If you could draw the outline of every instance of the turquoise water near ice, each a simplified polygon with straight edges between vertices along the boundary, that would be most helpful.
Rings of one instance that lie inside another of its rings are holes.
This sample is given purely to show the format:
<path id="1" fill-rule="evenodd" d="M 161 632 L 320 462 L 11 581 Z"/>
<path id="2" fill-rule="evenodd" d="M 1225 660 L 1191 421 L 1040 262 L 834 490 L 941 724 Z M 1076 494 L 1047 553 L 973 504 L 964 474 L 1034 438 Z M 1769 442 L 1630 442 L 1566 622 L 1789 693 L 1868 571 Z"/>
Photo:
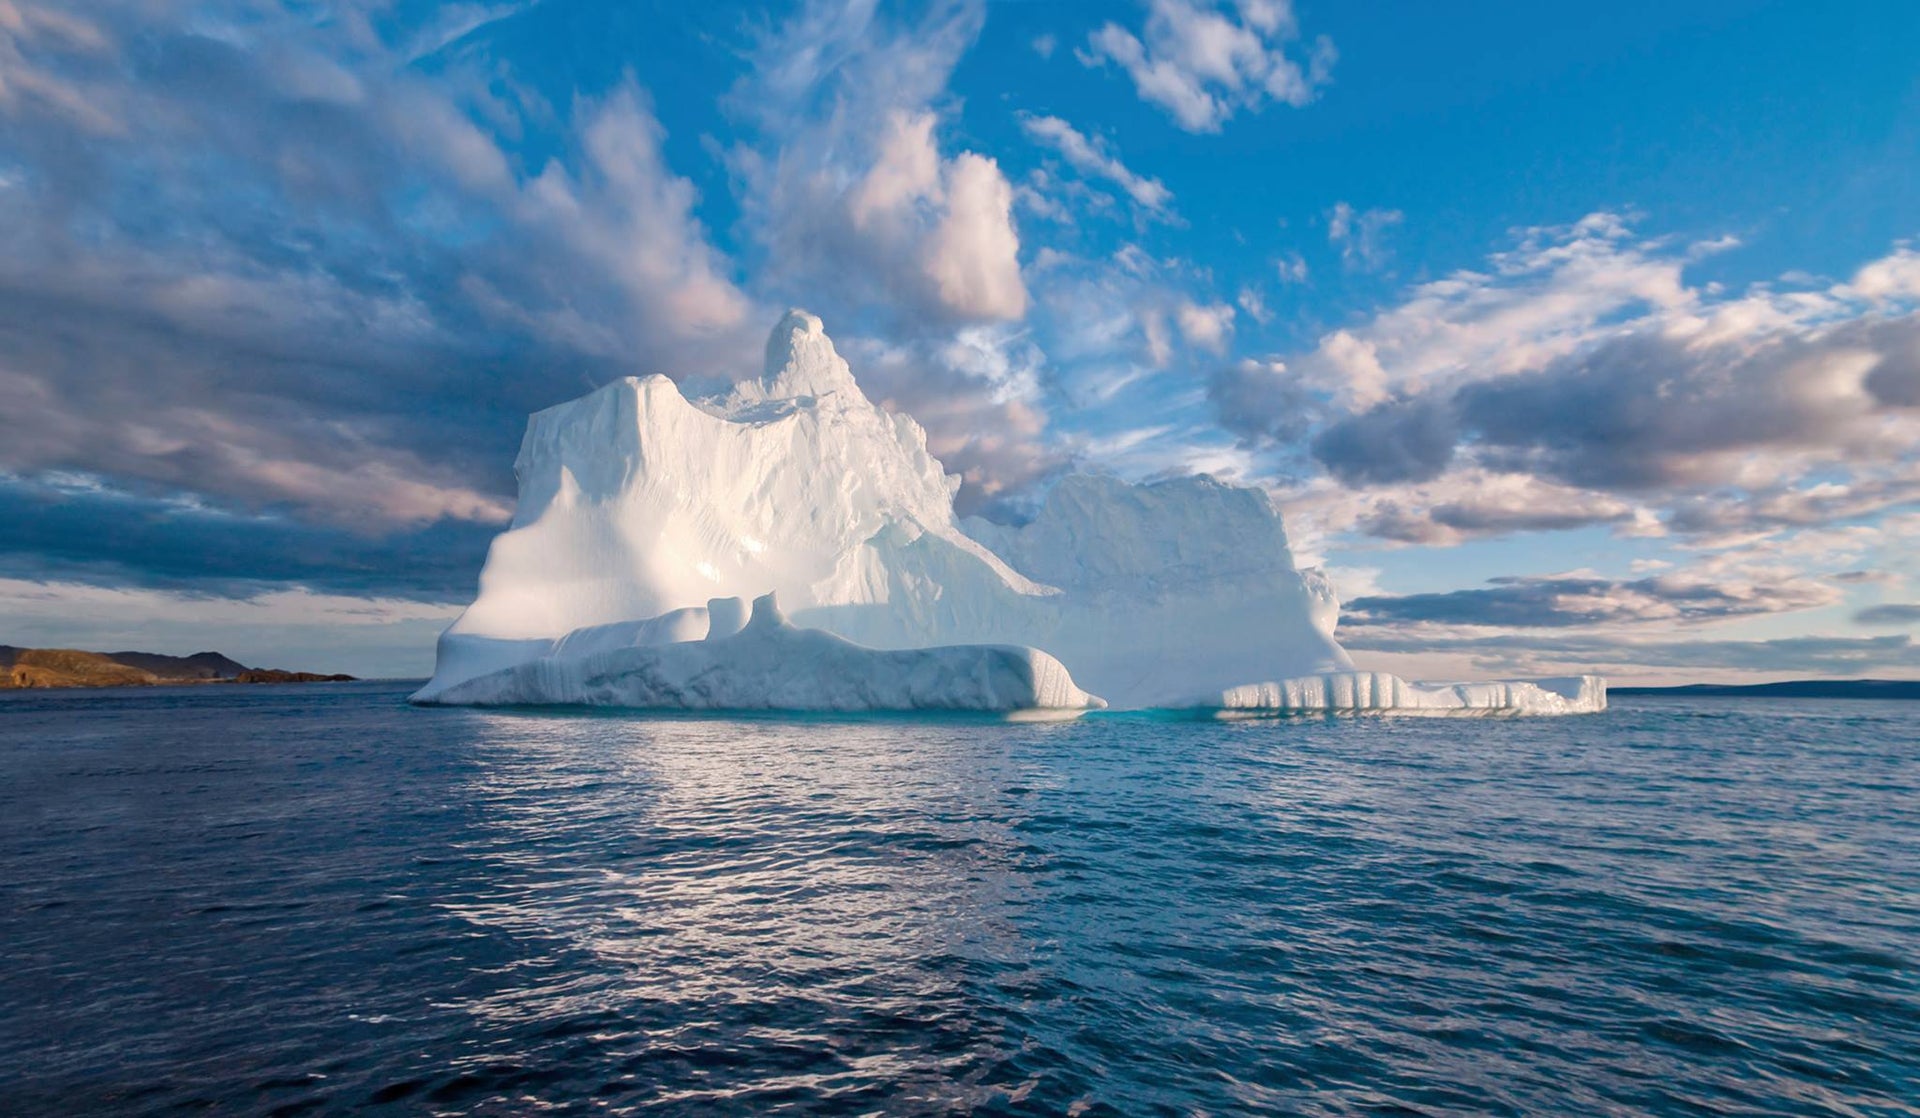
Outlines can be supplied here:
<path id="1" fill-rule="evenodd" d="M 1353 719 L 1203 723 L 1114 716 L 1061 724 L 881 720 L 681 720 L 406 708 L 402 684 L 22 694 L 0 700 L 0 1114 L 220 1113 L 1109 1114 L 1913 1114 L 1920 1101 L 1920 704 L 1631 698 L 1599 717 L 1473 721 Z"/>

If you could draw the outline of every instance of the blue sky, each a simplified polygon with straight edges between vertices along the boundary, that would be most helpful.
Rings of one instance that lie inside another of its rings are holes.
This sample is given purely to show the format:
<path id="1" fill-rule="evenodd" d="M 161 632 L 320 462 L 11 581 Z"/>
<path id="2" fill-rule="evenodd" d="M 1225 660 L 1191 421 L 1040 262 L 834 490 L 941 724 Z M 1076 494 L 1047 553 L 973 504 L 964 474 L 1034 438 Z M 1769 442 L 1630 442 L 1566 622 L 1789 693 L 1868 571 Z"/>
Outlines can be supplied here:
<path id="1" fill-rule="evenodd" d="M 700 6 L 631 4 L 29 4 L 0 0 L 0 286 L 0 642 L 226 651 L 244 660 L 375 674 L 421 674 L 512 500 L 511 458 L 524 414 L 627 372 L 746 376 L 778 311 L 796 303 L 820 313 L 869 392 L 921 420 L 974 512 L 1016 517 L 1061 471 L 1216 472 L 1275 492 L 1302 560 L 1327 564 L 1350 602 L 1342 636 L 1364 661 L 1421 675 L 1589 669 L 1646 679 L 1919 674 L 1920 531 L 1920 69 L 1920 10 L 1909 4 L 1688 3 L 1597 6 L 1229 3 Z"/>

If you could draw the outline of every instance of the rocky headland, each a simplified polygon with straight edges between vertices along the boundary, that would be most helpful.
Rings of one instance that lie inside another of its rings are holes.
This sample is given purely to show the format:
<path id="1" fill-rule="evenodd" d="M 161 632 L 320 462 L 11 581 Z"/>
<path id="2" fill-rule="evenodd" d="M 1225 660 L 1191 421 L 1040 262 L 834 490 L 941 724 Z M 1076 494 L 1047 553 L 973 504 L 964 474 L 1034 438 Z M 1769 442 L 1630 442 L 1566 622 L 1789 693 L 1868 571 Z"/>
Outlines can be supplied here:
<path id="1" fill-rule="evenodd" d="M 87 688 L 232 683 L 347 682 L 355 676 L 252 668 L 217 652 L 200 652 L 186 657 L 135 651 L 101 653 L 71 649 L 37 649 L 0 645 L 0 689 L 61 688 Z"/>

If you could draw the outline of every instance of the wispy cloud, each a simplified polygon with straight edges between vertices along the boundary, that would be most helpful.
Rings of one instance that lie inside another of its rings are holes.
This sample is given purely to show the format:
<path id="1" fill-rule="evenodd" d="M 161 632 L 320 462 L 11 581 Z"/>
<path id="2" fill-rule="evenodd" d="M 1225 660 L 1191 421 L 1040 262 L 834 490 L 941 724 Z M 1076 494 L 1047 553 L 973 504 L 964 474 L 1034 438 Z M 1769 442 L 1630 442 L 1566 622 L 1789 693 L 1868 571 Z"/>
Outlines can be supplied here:
<path id="1" fill-rule="evenodd" d="M 1471 671 L 1502 675 L 1539 675 L 1599 671 L 1616 680 L 1722 677 L 1763 678 L 1821 676 L 1854 677 L 1876 674 L 1910 675 L 1920 670 L 1920 646 L 1904 635 L 1873 637 L 1813 636 L 1760 639 L 1636 640 L 1604 635 L 1551 635 L 1528 633 L 1451 637 L 1422 633 L 1399 635 L 1368 633 L 1342 638 L 1350 649 L 1361 654 L 1397 654 L 1428 658 L 1447 657 L 1468 665 Z"/>
<path id="2" fill-rule="evenodd" d="M 1152 0 L 1144 28 L 1137 34 L 1109 21 L 1094 32 L 1078 57 L 1088 66 L 1116 64 L 1130 77 L 1140 98 L 1164 109 L 1181 128 L 1194 132 L 1215 132 L 1239 110 L 1258 110 L 1271 100 L 1297 107 L 1307 104 L 1329 80 L 1337 55 L 1331 39 L 1321 35 L 1308 47 L 1302 60 L 1288 55 L 1287 48 L 1301 37 L 1289 0 L 1243 0 L 1232 12 L 1188 0 Z"/>
<path id="3" fill-rule="evenodd" d="M 1817 608 L 1839 602 L 1840 592 L 1820 581 L 1802 578 L 1767 584 L 1665 576 L 1628 580 L 1574 574 L 1540 577 L 1503 577 L 1486 587 L 1425 594 L 1362 597 L 1349 603 L 1343 624 L 1351 628 L 1421 624 L 1510 628 L 1563 628 L 1600 625 L 1695 624 Z"/>
<path id="4" fill-rule="evenodd" d="M 1102 138 L 1085 136 L 1062 118 L 1022 113 L 1019 118 L 1022 128 L 1031 139 L 1056 151 L 1081 174 L 1113 183 L 1142 208 L 1157 213 L 1165 213 L 1172 200 L 1172 194 L 1159 180 L 1137 174 L 1120 161 Z"/>
<path id="5" fill-rule="evenodd" d="M 1349 202 L 1340 201 L 1327 214 L 1328 239 L 1338 249 L 1344 264 L 1349 268 L 1361 271 L 1379 271 L 1387 265 L 1391 255 L 1385 243 L 1385 231 L 1404 220 L 1404 216 L 1399 210 L 1377 209 L 1356 210 Z M 1304 262 L 1300 263 L 1300 272 L 1304 279 Z"/>
<path id="6" fill-rule="evenodd" d="M 1854 616 L 1854 621 L 1860 625 L 1899 627 L 1920 625 L 1920 603 L 1886 603 L 1860 610 Z"/>

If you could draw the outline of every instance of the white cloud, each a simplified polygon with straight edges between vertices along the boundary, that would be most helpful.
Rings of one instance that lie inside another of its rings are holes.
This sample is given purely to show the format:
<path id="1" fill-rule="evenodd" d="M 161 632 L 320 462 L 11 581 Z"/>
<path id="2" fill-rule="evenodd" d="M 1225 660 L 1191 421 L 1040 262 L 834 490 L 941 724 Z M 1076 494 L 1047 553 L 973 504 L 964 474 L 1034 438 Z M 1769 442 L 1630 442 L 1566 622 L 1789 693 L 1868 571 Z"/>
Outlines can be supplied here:
<path id="1" fill-rule="evenodd" d="M 1849 283 L 1837 290 L 1844 296 L 1869 300 L 1876 302 L 1920 300 L 1920 254 L 1903 245 L 1894 252 L 1861 268 Z"/>
<path id="2" fill-rule="evenodd" d="M 1039 297 L 1035 318 L 1050 355 L 1048 388 L 1075 406 L 1075 427 L 1104 430 L 1119 425 L 1137 425 L 1138 415 L 1123 414 L 1149 400 L 1160 400 L 1153 407 L 1193 407 L 1190 423 L 1205 426 L 1204 390 L 1196 387 L 1196 374 L 1204 374 L 1230 348 L 1241 307 L 1205 293 L 1209 276 L 1176 259 L 1158 260 L 1133 243 L 1103 257 L 1081 257 L 1057 251 L 1042 254 L 1046 265 L 1028 270 Z M 1166 401 L 1179 393 L 1193 398 L 1177 406 Z"/>
<path id="3" fill-rule="evenodd" d="M 961 328 L 953 339 L 938 349 L 940 360 L 950 370 L 976 379 L 990 386 L 992 400 L 999 404 L 1013 400 L 1032 401 L 1040 395 L 1039 377 L 1046 357 L 1024 332 L 1003 324 L 989 324 Z"/>
<path id="4" fill-rule="evenodd" d="M 108 83 L 73 76 L 62 63 L 75 58 L 95 59 L 117 55 L 119 46 L 103 24 L 59 8 L 12 0 L 0 0 L 0 117 L 38 113 L 49 114 L 98 137 L 125 136 L 127 129 L 123 101 L 125 90 Z"/>
<path id="5" fill-rule="evenodd" d="M 1404 215 L 1398 210 L 1374 209 L 1356 211 L 1350 203 L 1341 200 L 1328 213 L 1328 233 L 1330 242 L 1340 250 L 1342 260 L 1348 267 L 1365 271 L 1376 271 L 1386 265 L 1389 254 L 1383 242 L 1383 234 L 1386 229 L 1403 221 Z M 1304 261 L 1299 261 L 1300 278 L 1304 278 Z"/>
<path id="6" fill-rule="evenodd" d="M 1100 137 L 1087 137 L 1059 117 L 1020 114 L 1021 126 L 1030 138 L 1059 152 L 1066 161 L 1083 175 L 1108 180 L 1120 187 L 1135 203 L 1150 211 L 1165 212 L 1172 199 L 1172 194 L 1159 180 L 1139 175 L 1123 164 Z"/>
<path id="7" fill-rule="evenodd" d="M 1412 288 L 1404 299 L 1359 327 L 1332 331 L 1300 366 L 1316 383 L 1356 408 L 1366 407 L 1397 391 L 1419 391 L 1431 385 L 1536 368 L 1616 330 L 1624 312 L 1683 314 L 1700 296 L 1681 281 L 1685 260 L 1633 239 L 1623 223 L 1611 215 L 1597 214 L 1571 226 L 1523 230 L 1517 248 L 1492 255 L 1487 271 L 1463 271 Z"/>
<path id="8" fill-rule="evenodd" d="M 1115 62 L 1130 76 L 1140 97 L 1165 109 L 1181 128 L 1195 132 L 1214 132 L 1239 109 L 1257 110 L 1271 100 L 1298 107 L 1307 104 L 1329 79 L 1336 55 L 1331 41 L 1323 35 L 1314 42 L 1303 63 L 1287 55 L 1285 48 L 1300 35 L 1288 0 L 1249 0 L 1238 5 L 1238 16 L 1193 0 L 1152 0 L 1144 29 L 1137 35 L 1110 21 L 1093 33 L 1080 57 L 1089 66 Z"/>
<path id="9" fill-rule="evenodd" d="M 1439 657 L 1467 652 L 1479 671 L 1537 672 L 1598 670 L 1618 678 L 1720 675 L 1725 670 L 1797 677 L 1824 673 L 1869 674 L 1891 666 L 1912 667 L 1920 648 L 1904 637 L 1833 636 L 1830 625 L 1869 625 L 1880 616 L 1872 609 L 1898 594 L 1902 579 L 1884 567 L 1908 565 L 1920 535 L 1920 514 L 1895 514 L 1872 523 L 1808 529 L 1762 543 L 1722 547 L 1681 546 L 1672 559 L 1636 558 L 1629 577 L 1610 577 L 1591 570 L 1496 579 L 1481 588 L 1363 602 L 1343 636 L 1349 647 L 1376 664 L 1385 656 Z M 1696 633 L 1688 641 L 1673 638 L 1687 629 Z"/>
<path id="10" fill-rule="evenodd" d="M 1328 333 L 1310 352 L 1220 371 L 1210 390 L 1220 422 L 1294 471 L 1319 465 L 1337 475 L 1290 483 L 1281 498 L 1297 531 L 1354 546 L 1451 546 L 1475 538 L 1598 526 L 1623 539 L 1659 539 L 1688 556 L 1676 577 L 1750 586 L 1908 565 L 1903 512 L 1920 502 L 1920 288 L 1908 286 L 1913 257 L 1903 245 L 1823 288 L 1806 277 L 1729 293 L 1685 278 L 1703 248 L 1636 237 L 1619 216 L 1598 213 L 1570 226 L 1521 230 L 1514 248 L 1490 256 L 1487 267 L 1419 285 L 1360 324 Z M 1824 591 L 1795 600 L 1832 605 Z"/>
<path id="11" fill-rule="evenodd" d="M 888 115 L 886 128 L 870 167 L 852 191 L 848 201 L 854 227 L 867 231 L 880 222 L 894 222 L 911 215 L 917 205 L 933 200 L 941 189 L 941 159 L 932 133 L 937 120 L 932 113 L 896 110 Z"/>
<path id="12" fill-rule="evenodd" d="M 749 303 L 726 274 L 727 262 L 712 248 L 693 213 L 696 197 L 692 185 L 665 165 L 660 146 L 665 133 L 630 80 L 598 104 L 583 103 L 578 111 L 584 115 L 579 166 L 572 171 L 555 159 L 526 187 L 518 208 L 524 221 L 569 247 L 575 263 L 591 265 L 625 300 L 614 312 L 626 314 L 632 324 L 660 332 L 705 335 L 743 325 Z"/>
<path id="13" fill-rule="evenodd" d="M 1259 288 L 1250 285 L 1241 288 L 1236 297 L 1236 304 L 1251 318 L 1261 325 L 1269 322 L 1273 316 L 1266 306 L 1263 296 Z"/>
<path id="14" fill-rule="evenodd" d="M 1165 367 L 1171 359 L 1173 350 L 1172 337 L 1165 312 L 1157 307 L 1149 307 L 1139 313 L 1138 320 L 1149 360 L 1155 368 Z"/>
<path id="15" fill-rule="evenodd" d="M 1233 329 L 1235 312 L 1234 306 L 1225 303 L 1201 304 L 1184 299 L 1175 309 L 1175 319 L 1183 339 L 1190 345 L 1217 354 L 1224 354 Z"/>
<path id="16" fill-rule="evenodd" d="M 1399 596 L 1382 596 L 1350 602 L 1346 623 L 1351 629 L 1384 626 L 1403 632 L 1433 627 L 1455 631 L 1481 629 L 1656 628 L 1665 632 L 1675 625 L 1700 626 L 1763 615 L 1798 612 L 1830 606 L 1840 602 L 1843 594 L 1825 581 L 1784 572 L 1759 581 L 1663 572 L 1632 579 L 1608 578 L 1588 569 L 1544 575 L 1496 578 L 1485 587 Z"/>
<path id="17" fill-rule="evenodd" d="M 1019 236 L 1013 218 L 1014 190 L 994 160 L 976 152 L 941 153 L 939 100 L 955 62 L 974 39 L 983 16 L 977 3 L 937 11 L 918 27 L 894 27 L 868 4 L 841 6 L 818 3 L 807 5 L 760 44 L 753 71 L 728 99 L 739 115 L 761 123 L 761 133 L 729 152 L 749 230 L 765 255 L 760 281 L 778 294 L 827 313 L 878 307 L 952 324 L 1021 318 L 1029 298 L 1018 264 Z M 1022 197 L 1029 207 L 1046 200 L 1036 192 Z"/>
<path id="18" fill-rule="evenodd" d="M 0 577 L 0 601 L 7 616 L 25 621 L 58 621 L 78 609 L 97 615 L 135 614 L 149 621 L 275 624 L 339 624 L 377 626 L 420 620 L 445 623 L 458 616 L 462 606 L 388 598 L 370 598 L 318 593 L 303 589 L 275 590 L 240 598 L 216 597 L 134 587 L 106 587 L 80 583 L 33 581 Z"/>
<path id="19" fill-rule="evenodd" d="M 945 306 L 963 317 L 981 319 L 1017 319 L 1025 315 L 1028 297 L 1018 264 L 1019 240 L 1011 219 L 1013 192 L 994 160 L 966 151 L 948 163 L 944 210 L 927 245 L 923 264 L 937 284 Z"/>
<path id="20" fill-rule="evenodd" d="M 442 51 L 483 28 L 525 10 L 527 3 L 517 2 L 492 5 L 473 3 L 454 2 L 441 5 L 433 20 L 413 35 L 402 53 L 410 65 Z"/>
<path id="21" fill-rule="evenodd" d="M 1600 524 L 1633 525 L 1641 512 L 1632 501 L 1518 473 L 1506 473 L 1468 467 L 1453 471 L 1438 481 L 1359 489 L 1327 477 L 1289 487 L 1282 498 L 1290 523 L 1318 539 L 1359 535 L 1399 546 L 1453 546 L 1471 539 L 1535 531 L 1549 531 Z"/>

